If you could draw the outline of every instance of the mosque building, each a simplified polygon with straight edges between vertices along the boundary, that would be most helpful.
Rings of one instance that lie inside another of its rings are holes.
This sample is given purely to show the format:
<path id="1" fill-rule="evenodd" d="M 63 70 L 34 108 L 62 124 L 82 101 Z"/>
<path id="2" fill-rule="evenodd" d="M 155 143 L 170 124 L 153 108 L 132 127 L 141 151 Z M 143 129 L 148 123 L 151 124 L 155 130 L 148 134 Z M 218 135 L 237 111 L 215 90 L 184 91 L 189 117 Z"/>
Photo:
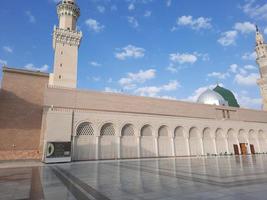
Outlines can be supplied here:
<path id="1" fill-rule="evenodd" d="M 263 100 L 263 111 L 241 108 L 232 92 L 218 85 L 212 90 L 208 90 L 201 94 L 196 103 L 135 96 L 120 94 L 81 90 L 77 88 L 77 75 L 78 51 L 82 36 L 81 32 L 77 31 L 76 24 L 80 14 L 80 10 L 75 0 L 62 0 L 57 6 L 57 12 L 59 19 L 59 26 L 54 28 L 53 36 L 54 60 L 54 69 L 52 74 L 4 67 L 0 97 L 0 160 L 13 159 L 39 159 L 46 163 L 79 161 L 84 160 L 118 159 L 135 158 L 222 155 L 242 155 L 262 153 L 267 153 L 267 46 L 262 35 L 258 29 L 256 33 L 256 46 L 257 60 L 260 70 L 260 78 L 258 82 Z"/>

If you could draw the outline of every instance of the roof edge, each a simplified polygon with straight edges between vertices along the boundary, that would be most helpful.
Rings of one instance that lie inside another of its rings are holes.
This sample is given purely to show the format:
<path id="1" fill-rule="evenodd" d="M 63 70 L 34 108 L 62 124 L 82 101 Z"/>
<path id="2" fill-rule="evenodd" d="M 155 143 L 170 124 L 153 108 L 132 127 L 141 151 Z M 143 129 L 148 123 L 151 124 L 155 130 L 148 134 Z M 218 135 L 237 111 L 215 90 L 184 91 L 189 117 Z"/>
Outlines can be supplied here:
<path id="1" fill-rule="evenodd" d="M 3 73 L 4 72 L 17 73 L 21 74 L 32 75 L 45 77 L 49 77 L 49 73 L 47 73 L 39 71 L 35 71 L 23 69 L 15 68 L 4 66 L 2 68 Z"/>

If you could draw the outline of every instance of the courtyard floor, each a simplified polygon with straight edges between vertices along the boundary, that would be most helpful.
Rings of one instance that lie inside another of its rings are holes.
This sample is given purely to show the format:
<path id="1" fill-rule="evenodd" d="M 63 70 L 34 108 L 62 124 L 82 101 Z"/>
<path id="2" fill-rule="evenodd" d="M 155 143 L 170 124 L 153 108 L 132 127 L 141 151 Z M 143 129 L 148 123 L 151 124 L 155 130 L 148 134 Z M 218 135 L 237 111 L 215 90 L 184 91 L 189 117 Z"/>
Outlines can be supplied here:
<path id="1" fill-rule="evenodd" d="M 80 162 L 63 164 L 44 165 L 40 163 L 26 164 L 21 164 L 12 163 L 9 165 L 5 163 L 0 163 L 0 199 L 15 199 L 19 200 L 32 199 L 73 200 L 71 199 L 86 200 L 90 199 L 101 200 L 142 200 L 155 200 L 159 199 L 170 200 L 203 200 L 213 199 L 220 200 L 267 200 L 267 155 L 258 155 L 256 156 L 225 157 L 177 158 L 151 159 L 139 160 L 105 161 Z"/>

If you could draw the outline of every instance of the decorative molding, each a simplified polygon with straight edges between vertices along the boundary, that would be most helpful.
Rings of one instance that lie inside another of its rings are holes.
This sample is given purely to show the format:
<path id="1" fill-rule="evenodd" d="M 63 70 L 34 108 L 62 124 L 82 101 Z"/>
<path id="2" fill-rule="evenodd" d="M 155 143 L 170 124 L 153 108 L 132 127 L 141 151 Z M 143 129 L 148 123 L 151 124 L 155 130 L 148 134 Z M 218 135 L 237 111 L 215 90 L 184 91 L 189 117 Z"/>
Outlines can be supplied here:
<path id="1" fill-rule="evenodd" d="M 69 15 L 75 17 L 76 19 L 79 18 L 80 14 L 80 10 L 78 6 L 76 4 L 72 4 L 64 2 L 59 4 L 58 3 L 57 10 L 58 17 L 64 16 L 65 15 Z"/>
<path id="2" fill-rule="evenodd" d="M 73 46 L 78 46 L 79 48 L 81 40 L 82 36 L 82 32 L 78 31 L 75 31 L 63 29 L 55 27 L 54 26 L 53 37 L 53 46 L 55 49 L 56 43 L 58 43 L 67 44 Z"/>

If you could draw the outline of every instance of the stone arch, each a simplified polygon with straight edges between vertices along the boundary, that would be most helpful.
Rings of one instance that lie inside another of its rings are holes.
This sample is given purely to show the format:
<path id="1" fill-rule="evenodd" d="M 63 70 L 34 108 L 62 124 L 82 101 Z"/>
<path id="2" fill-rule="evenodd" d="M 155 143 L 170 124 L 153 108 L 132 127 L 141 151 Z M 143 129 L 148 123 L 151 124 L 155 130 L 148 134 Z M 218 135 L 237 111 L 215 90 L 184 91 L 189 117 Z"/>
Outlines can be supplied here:
<path id="1" fill-rule="evenodd" d="M 113 159 L 117 158 L 117 153 L 115 131 L 114 124 L 112 123 L 106 123 L 101 127 L 100 132 L 100 155 L 99 153 L 100 159 Z"/>
<path id="2" fill-rule="evenodd" d="M 164 137 L 169 136 L 169 130 L 168 126 L 164 125 L 163 125 L 159 128 L 158 132 L 158 136 L 160 137 Z"/>
<path id="3" fill-rule="evenodd" d="M 203 129 L 203 138 L 213 138 L 211 131 L 212 130 L 208 127 L 207 127 Z"/>
<path id="4" fill-rule="evenodd" d="M 128 124 L 130 123 L 126 124 L 122 127 L 121 131 L 121 135 L 122 137 L 127 136 L 135 136 L 134 128 L 133 124 Z"/>
<path id="5" fill-rule="evenodd" d="M 139 134 L 143 137 L 144 136 L 153 136 L 153 130 L 152 126 L 147 124 L 148 125 L 144 125 L 141 129 L 141 134 Z"/>
<path id="6" fill-rule="evenodd" d="M 172 156 L 172 144 L 171 137 L 169 137 L 169 130 L 168 126 L 164 125 L 162 125 L 158 130 L 158 146 L 159 156 L 161 157 L 165 157 Z"/>
<path id="7" fill-rule="evenodd" d="M 216 154 L 216 150 L 214 141 L 214 137 L 213 137 L 211 129 L 208 127 L 207 127 L 203 129 L 203 142 L 204 154 L 207 155 Z"/>
<path id="8" fill-rule="evenodd" d="M 120 152 L 121 158 L 134 158 L 138 157 L 138 149 L 137 138 L 136 138 L 134 130 L 135 130 L 133 124 L 128 123 L 123 126 L 121 130 L 121 141 L 120 146 L 121 144 Z"/>
<path id="9" fill-rule="evenodd" d="M 191 127 L 189 130 L 189 139 L 190 153 L 192 156 L 203 155 L 202 140 L 202 139 L 198 130 L 196 127 Z"/>
<path id="10" fill-rule="evenodd" d="M 100 136 L 115 136 L 115 129 L 113 124 L 111 123 L 108 123 L 104 124 L 101 128 L 100 132 Z"/>
<path id="11" fill-rule="evenodd" d="M 151 125 L 147 124 L 143 126 L 140 131 L 141 138 L 140 141 L 140 156 L 143 157 L 154 157 L 156 156 L 156 152 L 155 139 L 153 136 L 153 129 Z"/>
<path id="12" fill-rule="evenodd" d="M 96 143 L 94 135 L 94 130 L 92 124 L 92 123 L 85 121 L 80 123 L 79 123 L 76 128 L 76 136 L 74 139 L 74 148 L 73 152 L 74 160 L 88 160 L 97 158 L 95 156 Z"/>
<path id="13" fill-rule="evenodd" d="M 92 123 L 88 122 L 83 122 L 81 123 L 77 126 L 76 133 L 77 136 L 88 135 L 94 135 L 94 130 L 92 126 Z"/>
<path id="14" fill-rule="evenodd" d="M 185 138 L 185 136 L 184 127 L 180 126 L 179 126 L 175 128 L 174 133 L 174 137 L 177 138 L 178 137 Z"/>
<path id="15" fill-rule="evenodd" d="M 231 129 L 228 129 L 227 134 L 227 138 L 237 138 L 237 135 L 234 129 L 233 128 L 229 128 Z"/>
<path id="16" fill-rule="evenodd" d="M 217 128 L 215 134 L 216 140 L 215 138 L 216 142 L 217 153 L 221 155 L 227 153 L 229 153 L 228 150 L 229 152 L 228 147 L 228 143 L 226 139 L 225 135 L 222 128 L 218 128 L 218 130 Z"/>
<path id="17" fill-rule="evenodd" d="M 267 138 L 263 130 L 259 130 L 258 133 L 259 142 L 260 150 L 261 153 L 267 153 Z"/>
<path id="18" fill-rule="evenodd" d="M 189 130 L 189 138 L 201 138 L 200 134 L 199 133 L 197 128 L 195 127 L 191 127 Z"/>
<path id="19" fill-rule="evenodd" d="M 185 128 L 182 126 L 177 126 L 174 130 L 174 148 L 175 156 L 189 156 L 189 152 L 188 151 L 189 147 L 188 140 L 185 134 Z"/>
<path id="20" fill-rule="evenodd" d="M 244 129 L 240 129 L 238 133 L 238 138 L 240 143 L 247 143 L 248 140 L 246 139 L 248 139 L 247 136 L 247 135 Z"/>
<path id="21" fill-rule="evenodd" d="M 229 153 L 236 154 L 234 155 L 239 155 L 240 153 L 240 149 L 239 145 L 238 136 L 237 132 L 232 128 L 229 128 L 227 131 L 227 137 L 228 145 Z"/>
<path id="22" fill-rule="evenodd" d="M 241 154 L 244 155 L 248 154 L 249 150 L 248 141 L 248 136 L 245 130 L 244 129 L 240 129 L 238 133 L 238 139 L 240 144 Z"/>
<path id="23" fill-rule="evenodd" d="M 215 137 L 216 139 L 219 138 L 225 138 L 225 136 L 223 132 L 223 129 L 221 128 L 217 128 L 215 133 Z"/>
<path id="24" fill-rule="evenodd" d="M 260 151 L 260 147 L 258 138 L 255 130 L 254 129 L 250 129 L 248 133 L 248 138 L 250 146 L 251 154 L 259 153 Z"/>

